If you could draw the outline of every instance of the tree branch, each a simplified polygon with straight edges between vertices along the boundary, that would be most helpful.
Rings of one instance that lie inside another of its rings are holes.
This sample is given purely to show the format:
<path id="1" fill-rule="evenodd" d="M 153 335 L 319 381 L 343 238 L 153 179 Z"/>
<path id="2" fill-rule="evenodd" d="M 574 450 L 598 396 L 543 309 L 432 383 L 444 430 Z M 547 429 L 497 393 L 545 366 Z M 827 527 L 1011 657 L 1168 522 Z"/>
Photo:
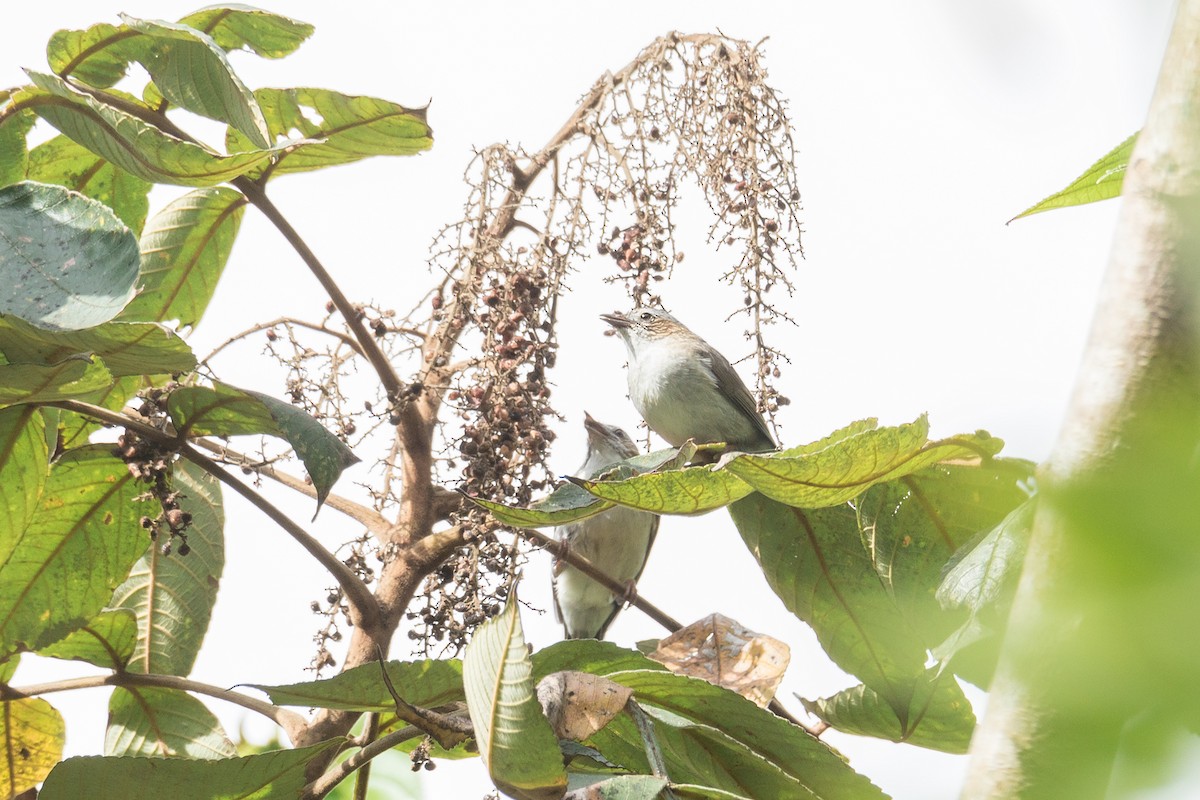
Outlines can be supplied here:
<path id="1" fill-rule="evenodd" d="M 237 705 L 265 716 L 283 728 L 290 741 L 294 741 L 307 724 L 302 716 L 290 710 L 229 690 L 177 676 L 127 672 L 117 672 L 107 675 L 88 676 L 14 688 L 0 682 L 0 700 L 12 700 L 63 691 L 106 686 L 148 686 L 174 689 L 213 697 Z"/>

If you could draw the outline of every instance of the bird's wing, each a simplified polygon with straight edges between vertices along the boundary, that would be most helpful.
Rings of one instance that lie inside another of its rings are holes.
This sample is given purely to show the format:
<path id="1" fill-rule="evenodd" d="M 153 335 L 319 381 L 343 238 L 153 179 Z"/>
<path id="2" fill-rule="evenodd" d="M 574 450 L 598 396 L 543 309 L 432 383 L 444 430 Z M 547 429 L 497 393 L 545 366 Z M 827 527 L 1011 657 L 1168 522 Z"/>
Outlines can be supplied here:
<path id="1" fill-rule="evenodd" d="M 613 607 L 612 611 L 597 631 L 594 638 L 599 639 L 604 639 L 608 628 L 625 605 L 625 599 L 621 597 L 614 597 L 612 601 Z M 657 534 L 660 522 L 660 516 L 654 515 L 646 548 L 646 552 L 641 567 L 632 581 L 635 585 L 645 568 L 649 553 Z"/>
<path id="2" fill-rule="evenodd" d="M 559 602 L 557 580 L 559 575 L 566 566 L 566 562 L 554 558 L 552 565 L 551 579 L 552 585 L 552 595 L 556 622 L 564 622 Z M 578 525 L 563 525 L 556 530 L 557 539 L 561 542 L 566 541 L 568 543 Z"/>
<path id="3" fill-rule="evenodd" d="M 774 450 L 776 446 L 773 436 L 758 409 L 751 393 L 728 360 L 713 348 L 709 348 L 709 362 L 719 390 L 726 396 L 733 399 L 739 412 L 754 425 L 762 440 L 754 446 L 761 445 L 763 450 Z"/>

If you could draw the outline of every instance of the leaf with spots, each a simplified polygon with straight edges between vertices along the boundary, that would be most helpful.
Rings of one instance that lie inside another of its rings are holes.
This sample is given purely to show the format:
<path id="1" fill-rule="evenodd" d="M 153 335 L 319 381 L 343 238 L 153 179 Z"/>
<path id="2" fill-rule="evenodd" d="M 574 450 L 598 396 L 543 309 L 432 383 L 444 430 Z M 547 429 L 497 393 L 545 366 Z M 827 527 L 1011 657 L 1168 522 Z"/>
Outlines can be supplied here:
<path id="1" fill-rule="evenodd" d="M 109 446 L 92 446 L 69 451 L 52 466 L 36 511 L 23 531 L 18 531 L 9 556 L 0 568 L 0 653 L 40 649 L 62 639 L 89 622 L 101 611 L 148 543 L 138 520 L 146 506 L 134 499 L 141 492 L 123 462 L 112 456 Z"/>
<path id="2" fill-rule="evenodd" d="M 65 725 L 62 715 L 48 702 L 41 698 L 25 698 L 0 703 L 0 747 L 8 757 L 0 759 L 0 789 L 8 799 L 19 797 L 42 781 L 61 759 L 65 740 Z"/>

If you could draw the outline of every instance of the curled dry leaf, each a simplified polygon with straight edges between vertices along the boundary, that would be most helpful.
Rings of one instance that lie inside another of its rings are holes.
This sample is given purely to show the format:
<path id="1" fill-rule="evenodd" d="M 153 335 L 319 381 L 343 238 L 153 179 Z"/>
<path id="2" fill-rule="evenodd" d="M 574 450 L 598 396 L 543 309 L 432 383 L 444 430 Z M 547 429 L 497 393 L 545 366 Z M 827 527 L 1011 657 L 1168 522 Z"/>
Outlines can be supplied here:
<path id="1" fill-rule="evenodd" d="M 774 697 L 790 659 L 790 650 L 786 644 L 774 638 L 748 630 L 737 621 L 719 614 L 712 614 L 661 640 L 656 650 L 647 655 L 677 674 L 689 675 L 732 690 L 765 708 Z"/>
<path id="2" fill-rule="evenodd" d="M 574 671 L 562 671 L 548 675 L 539 682 L 537 688 L 537 698 L 557 737 L 574 741 L 583 741 L 606 725 L 621 711 L 632 694 L 632 690 L 600 676 Z"/>

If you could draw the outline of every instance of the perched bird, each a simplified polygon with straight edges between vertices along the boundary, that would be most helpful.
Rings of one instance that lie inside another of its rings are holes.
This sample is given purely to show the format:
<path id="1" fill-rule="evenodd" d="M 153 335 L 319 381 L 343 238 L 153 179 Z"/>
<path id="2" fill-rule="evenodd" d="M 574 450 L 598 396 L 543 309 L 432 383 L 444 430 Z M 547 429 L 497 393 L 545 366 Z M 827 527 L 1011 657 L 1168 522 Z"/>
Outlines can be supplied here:
<path id="1" fill-rule="evenodd" d="M 704 340 L 663 310 L 655 308 L 638 308 L 626 314 L 605 314 L 600 316 L 623 338 L 629 357 L 628 384 L 630 398 L 648 426 L 676 448 L 691 438 L 697 443 L 725 442 L 729 449 L 745 452 L 762 452 L 776 449 L 776 444 L 749 391 L 728 360 Z"/>
<path id="2" fill-rule="evenodd" d="M 554 564 L 553 585 L 556 615 L 564 627 L 566 638 L 601 638 L 631 592 L 642 571 L 659 525 L 659 516 L 623 507 L 615 507 L 600 514 L 556 529 L 557 539 L 572 552 L 582 556 L 614 579 L 628 583 L 626 596 L 617 596 L 560 559 Z M 582 477 L 593 478 L 606 468 L 637 454 L 638 450 L 626 432 L 620 428 L 598 422 L 585 412 L 584 424 L 588 437 L 587 456 L 577 474 Z"/>

